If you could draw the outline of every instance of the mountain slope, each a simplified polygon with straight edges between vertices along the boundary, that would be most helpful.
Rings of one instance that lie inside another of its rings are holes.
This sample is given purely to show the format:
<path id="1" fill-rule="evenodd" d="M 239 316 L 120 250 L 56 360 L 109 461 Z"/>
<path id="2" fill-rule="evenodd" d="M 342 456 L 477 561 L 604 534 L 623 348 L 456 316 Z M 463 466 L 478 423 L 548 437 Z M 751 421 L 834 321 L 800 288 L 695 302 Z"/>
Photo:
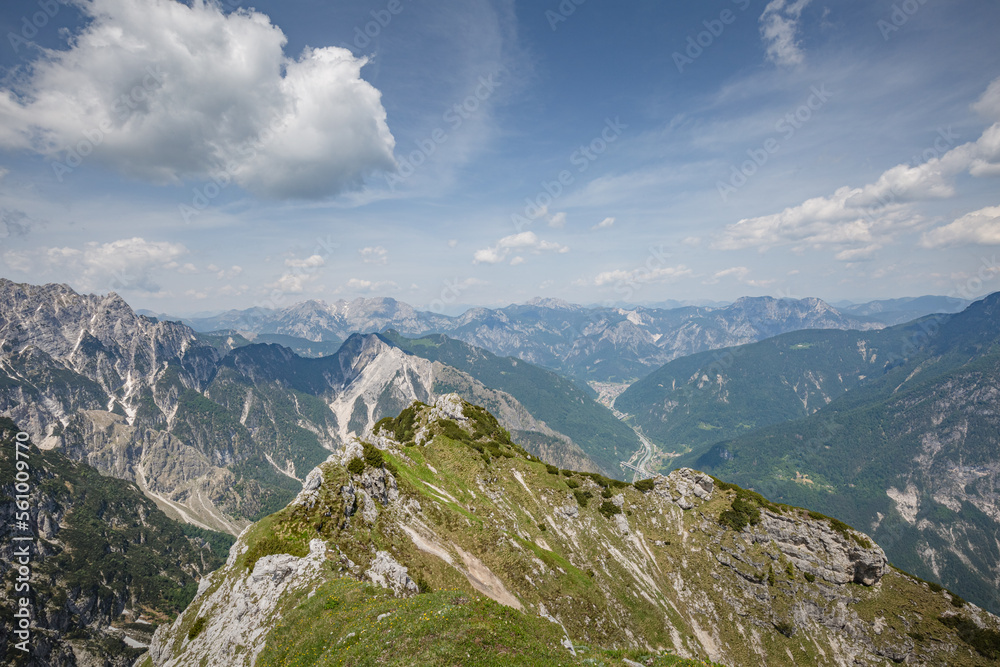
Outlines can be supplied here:
<path id="1" fill-rule="evenodd" d="M 643 430 L 644 434 L 668 450 L 689 451 L 745 434 L 754 429 L 808 416 L 842 395 L 884 374 L 900 361 L 914 337 L 920 336 L 928 325 L 925 320 L 868 332 L 825 330 L 801 331 L 781 335 L 748 345 L 692 355 L 670 362 L 629 387 L 615 400 L 614 407 L 632 417 L 632 422 Z"/>
<path id="2" fill-rule="evenodd" d="M 144 665 L 247 664 L 586 664 L 677 664 L 678 656 L 720 661 L 728 665 L 837 665 L 906 662 L 985 666 L 1000 657 L 1000 619 L 888 566 L 882 550 L 841 522 L 775 503 L 687 468 L 634 487 L 593 475 L 554 472 L 513 444 L 489 413 L 447 395 L 430 406 L 417 404 L 379 426 L 374 446 L 358 442 L 311 473 L 303 490 L 290 506 L 242 534 L 228 560 L 174 624 L 158 628 Z"/>
<path id="3" fill-rule="evenodd" d="M 927 333 L 909 340 L 911 356 L 806 419 L 775 426 L 717 445 L 699 457 L 696 452 L 680 459 L 679 464 L 697 465 L 752 487 L 774 498 L 806 504 L 870 529 L 895 562 L 927 578 L 937 580 L 991 610 L 1000 611 L 1000 422 L 997 409 L 1000 399 L 996 378 L 1000 376 L 1000 294 L 995 294 L 952 316 L 935 321 Z"/>
<path id="4" fill-rule="evenodd" d="M 411 354 L 443 363 L 467 373 L 487 386 L 505 391 L 519 401 L 529 411 L 556 431 L 569 437 L 607 473 L 615 475 L 620 473 L 619 463 L 627 459 L 641 446 L 634 432 L 615 417 L 611 411 L 599 404 L 572 382 L 550 371 L 510 357 L 498 357 L 487 351 L 439 334 L 408 340 L 393 330 L 383 334 L 383 338 Z M 515 433 L 521 441 L 533 437 L 524 431 Z M 447 393 L 451 388 L 441 387 L 442 393 Z M 579 466 L 562 466 L 577 469 Z"/>
<path id="5" fill-rule="evenodd" d="M 0 661 L 9 665 L 36 664 L 67 666 L 80 664 L 131 665 L 143 648 L 131 648 L 124 642 L 147 643 L 156 624 L 168 622 L 194 598 L 199 578 L 222 564 L 230 543 L 218 534 L 200 533 L 214 541 L 213 548 L 199 537 L 188 538 L 180 525 L 170 520 L 131 483 L 105 477 L 86 465 L 70 461 L 57 452 L 39 450 L 28 442 L 17 448 L 14 437 L 21 431 L 8 419 L 0 418 L 0 498 L 3 520 L 0 530 L 0 575 L 5 593 L 0 600 Z M 33 610 L 31 653 L 17 651 L 12 622 L 19 598 L 27 597 Z M 16 558 L 28 544 L 30 574 L 29 591 L 18 590 Z M 18 460 L 27 467 L 27 494 L 15 487 Z M 26 520 L 27 530 L 14 521 Z"/>
<path id="6" fill-rule="evenodd" d="M 362 434 L 384 416 L 395 414 L 414 400 L 431 400 L 444 386 L 493 409 L 507 427 L 523 434 L 532 450 L 559 466 L 593 470 L 601 469 L 570 437 L 551 428 L 507 393 L 488 387 L 462 371 L 408 354 L 375 336 L 353 336 L 328 358 L 304 359 L 277 345 L 248 344 L 231 336 L 202 339 L 185 325 L 136 316 L 118 296 L 82 296 L 61 285 L 34 286 L 0 281 L 0 413 L 17 418 L 44 448 L 55 448 L 110 475 L 135 482 L 168 515 L 199 526 L 237 534 L 251 521 L 283 507 L 300 488 L 303 474 L 356 434 Z"/>
<path id="7" fill-rule="evenodd" d="M 869 330 L 885 326 L 877 321 L 843 314 L 818 299 L 776 299 L 769 297 L 747 297 L 722 307 L 643 308 L 588 308 L 553 300 L 536 299 L 529 303 L 497 309 L 474 308 L 455 318 L 416 310 L 407 304 L 384 298 L 335 302 L 308 301 L 280 310 L 231 311 L 215 317 L 183 320 L 197 331 L 210 332 L 222 329 L 260 334 L 279 334 L 317 341 L 345 339 L 354 333 L 384 332 L 391 329 L 411 337 L 440 332 L 503 357 L 513 356 L 584 381 L 631 381 L 673 359 L 706 350 L 748 343 L 793 330 L 825 328 Z"/>

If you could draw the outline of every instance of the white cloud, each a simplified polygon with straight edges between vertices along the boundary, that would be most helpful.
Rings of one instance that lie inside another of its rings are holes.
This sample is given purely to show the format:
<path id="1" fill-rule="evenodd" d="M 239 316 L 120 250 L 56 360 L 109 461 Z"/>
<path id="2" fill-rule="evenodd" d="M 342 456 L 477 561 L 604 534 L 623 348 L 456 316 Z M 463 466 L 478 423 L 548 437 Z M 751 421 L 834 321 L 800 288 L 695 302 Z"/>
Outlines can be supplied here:
<path id="1" fill-rule="evenodd" d="M 978 101 L 972 107 L 974 111 L 993 122 L 1000 122 L 1000 78 L 996 78 L 990 85 Z"/>
<path id="2" fill-rule="evenodd" d="M 243 268 L 237 265 L 233 265 L 230 269 L 226 270 L 215 269 L 217 280 L 230 280 L 242 274 Z"/>
<path id="3" fill-rule="evenodd" d="M 724 278 L 734 278 L 740 283 L 751 286 L 760 287 L 772 284 L 774 280 L 756 280 L 750 278 L 751 271 L 748 267 L 742 266 L 736 266 L 716 272 L 712 277 L 704 281 L 703 284 L 712 285 L 719 283 Z"/>
<path id="4" fill-rule="evenodd" d="M 846 249 L 836 254 L 835 259 L 839 261 L 850 262 L 869 260 L 873 258 L 876 251 L 880 250 L 883 246 L 879 243 L 874 243 L 858 248 Z"/>
<path id="5" fill-rule="evenodd" d="M 165 242 L 148 242 L 139 236 L 106 243 L 90 242 L 82 249 L 66 247 L 48 247 L 20 253 L 5 252 L 4 259 L 15 270 L 38 270 L 43 267 L 50 272 L 54 270 L 69 276 L 80 289 L 86 291 L 138 291 L 155 294 L 161 291 L 153 275 L 159 272 L 177 269 L 180 265 L 178 260 L 190 253 L 184 245 Z"/>
<path id="6" fill-rule="evenodd" d="M 496 264 L 505 261 L 512 251 L 523 251 L 535 254 L 543 252 L 555 252 L 560 254 L 569 252 L 569 248 L 560 244 L 539 239 L 535 233 L 528 231 L 505 237 L 499 240 L 495 245 L 474 252 L 474 263 L 481 263 Z"/>
<path id="7" fill-rule="evenodd" d="M 673 279 L 692 274 L 691 270 L 682 264 L 675 267 L 659 267 L 651 269 L 644 267 L 629 271 L 623 270 L 615 270 L 600 273 L 594 280 L 594 286 L 601 286 L 613 283 L 624 283 L 633 284 L 637 283 L 660 282 Z"/>
<path id="8" fill-rule="evenodd" d="M 198 269 L 191 263 L 185 263 L 177 268 L 178 273 L 185 275 L 189 275 L 198 273 Z M 168 265 L 167 269 L 168 268 L 173 268 Z"/>
<path id="9" fill-rule="evenodd" d="M 285 265 L 291 268 L 306 269 L 314 269 L 322 267 L 325 265 L 325 257 L 318 255 L 313 255 L 305 259 L 291 258 L 285 260 Z"/>
<path id="10" fill-rule="evenodd" d="M 800 64 L 804 61 L 804 54 L 798 41 L 799 21 L 803 10 L 812 0 L 771 0 L 760 17 L 760 32 L 765 45 L 768 59 L 776 64 L 783 66 L 792 66 Z"/>
<path id="11" fill-rule="evenodd" d="M 510 266 L 516 266 L 522 264 L 526 262 L 525 258 L 521 256 L 516 256 L 510 260 Z"/>
<path id="12" fill-rule="evenodd" d="M 396 290 L 400 289 L 395 281 L 381 281 L 379 282 L 355 278 L 351 278 L 347 283 L 347 287 L 354 290 L 360 290 L 373 292 L 382 291 L 387 289 Z"/>
<path id="13" fill-rule="evenodd" d="M 170 0 L 94 0 L 75 3 L 90 21 L 72 39 L 68 50 L 46 50 L 32 65 L 29 75 L 10 88 L 0 88 L 0 146 L 8 149 L 29 150 L 74 166 L 73 151 L 84 145 L 89 158 L 138 178 L 158 183 L 177 183 L 186 178 L 228 177 L 246 189 L 261 196 L 279 198 L 320 198 L 360 187 L 366 173 L 394 169 L 394 139 L 388 129 L 379 91 L 361 78 L 360 70 L 366 61 L 339 47 L 306 48 L 296 60 L 285 56 L 286 37 L 265 15 L 250 9 L 224 14 L 217 3 L 197 0 L 190 5 Z"/>
<path id="14" fill-rule="evenodd" d="M 452 239 L 448 240 L 447 244 L 449 248 L 456 248 L 459 243 L 460 242 L 456 239 Z"/>
<path id="15" fill-rule="evenodd" d="M 591 228 L 595 230 L 600 229 L 605 229 L 614 226 L 616 219 L 613 217 L 607 217 L 599 223 Z"/>
<path id="16" fill-rule="evenodd" d="M 901 164 L 886 170 L 875 182 L 859 187 L 842 186 L 829 196 L 813 198 L 775 214 L 741 220 L 727 227 L 713 245 L 720 249 L 766 248 L 786 244 L 817 247 L 834 246 L 838 251 L 859 250 L 887 241 L 895 232 L 925 224 L 913 204 L 922 200 L 955 196 L 955 177 L 965 172 L 977 177 L 1000 176 L 1000 122 L 985 130 L 976 141 L 949 148 L 954 137 L 943 131 L 929 151 L 937 155 L 916 166 Z"/>
<path id="17" fill-rule="evenodd" d="M 993 206 L 984 208 L 967 214 L 947 225 L 937 228 L 926 233 L 922 236 L 921 245 L 926 248 L 936 248 L 946 246 L 969 244 L 1000 245 L 1000 206 Z"/>
<path id="18" fill-rule="evenodd" d="M 548 222 L 548 226 L 555 228 L 561 228 L 565 227 L 567 220 L 567 214 L 564 212 L 559 212 L 554 214 L 549 218 Z"/>
<path id="19" fill-rule="evenodd" d="M 387 264 L 387 250 L 381 246 L 376 246 L 374 247 L 366 247 L 359 250 L 359 254 L 365 263 Z"/>

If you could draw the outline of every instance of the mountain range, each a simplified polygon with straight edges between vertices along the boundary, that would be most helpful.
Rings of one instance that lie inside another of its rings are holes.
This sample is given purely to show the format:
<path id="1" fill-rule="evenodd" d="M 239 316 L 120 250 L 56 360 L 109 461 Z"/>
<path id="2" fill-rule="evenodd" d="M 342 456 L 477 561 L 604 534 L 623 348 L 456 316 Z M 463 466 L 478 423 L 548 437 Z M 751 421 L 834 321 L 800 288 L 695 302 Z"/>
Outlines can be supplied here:
<path id="1" fill-rule="evenodd" d="M 226 312 L 216 316 L 185 319 L 158 314 L 159 319 L 175 319 L 202 333 L 224 331 L 253 336 L 280 335 L 315 342 L 337 342 L 355 333 L 383 332 L 391 329 L 409 337 L 439 333 L 484 349 L 498 356 L 513 356 L 585 382 L 632 382 L 670 360 L 703 351 L 757 341 L 785 332 L 804 329 L 878 330 L 886 325 L 873 315 L 891 308 L 871 305 L 866 316 L 844 313 L 818 299 L 778 299 L 770 297 L 746 297 L 721 307 L 635 308 L 585 307 L 553 299 L 536 299 L 528 303 L 498 309 L 472 308 L 456 318 L 419 310 L 388 297 L 329 303 L 311 300 L 278 310 L 258 308 Z M 913 301 L 911 311 L 939 306 L 935 299 Z"/>
<path id="2" fill-rule="evenodd" d="M 997 418 L 998 394 L 996 379 L 1000 376 L 1000 294 L 993 294 L 957 314 L 933 316 L 874 332 L 807 331 L 785 334 L 759 343 L 676 360 L 651 374 L 622 393 L 614 403 L 650 440 L 681 452 L 668 466 L 689 465 L 751 487 L 772 499 L 804 505 L 840 517 L 871 532 L 895 563 L 921 576 L 939 581 L 991 610 L 1000 612 L 1000 422 Z"/>
<path id="3" fill-rule="evenodd" d="M 83 296 L 62 285 L 33 286 L 0 281 L 0 412 L 16 420 L 43 448 L 59 450 L 110 475 L 135 482 L 170 515 L 200 526 L 237 534 L 249 521 L 283 507 L 301 486 L 302 475 L 355 436 L 365 434 L 382 417 L 394 415 L 415 400 L 430 400 L 439 393 L 455 391 L 487 407 L 534 452 L 559 466 L 621 474 L 616 464 L 640 446 L 634 433 L 572 382 L 518 360 L 503 360 L 464 344 L 386 338 L 375 334 L 353 335 L 331 356 L 305 359 L 276 344 L 243 345 L 230 337 L 205 340 L 185 325 L 137 316 L 118 295 Z M 464 371 L 429 356 L 450 359 Z"/>

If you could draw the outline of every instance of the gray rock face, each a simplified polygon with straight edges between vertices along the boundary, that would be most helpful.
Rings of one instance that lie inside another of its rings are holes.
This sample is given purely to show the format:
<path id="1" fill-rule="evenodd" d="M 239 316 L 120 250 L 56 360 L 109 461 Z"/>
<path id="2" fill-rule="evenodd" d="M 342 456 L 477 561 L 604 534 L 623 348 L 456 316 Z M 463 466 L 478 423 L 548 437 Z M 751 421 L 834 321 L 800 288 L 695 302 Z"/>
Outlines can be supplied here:
<path id="1" fill-rule="evenodd" d="M 654 492 L 668 498 L 684 510 L 692 509 L 695 505 L 694 497 L 706 502 L 711 499 L 714 488 L 714 483 L 711 477 L 702 473 L 687 468 L 672 471 L 667 477 L 659 475 L 655 478 Z"/>
<path id="2" fill-rule="evenodd" d="M 251 573 L 235 571 L 231 561 L 226 569 L 212 574 L 212 584 L 219 577 L 227 577 L 222 585 L 202 589 L 188 608 L 172 625 L 161 625 L 154 635 L 148 653 L 157 667 L 180 667 L 193 664 L 222 665 L 253 665 L 264 646 L 264 638 L 276 621 L 279 607 L 284 597 L 293 591 L 310 587 L 320 574 L 327 548 L 322 540 L 315 539 L 310 542 L 310 553 L 301 559 L 284 553 L 260 558 Z M 205 620 L 204 630 L 193 640 L 189 640 L 179 625 L 192 614 Z M 240 540 L 233 548 L 231 559 L 245 547 Z M 176 657 L 182 644 L 185 653 Z"/>
<path id="3" fill-rule="evenodd" d="M 398 596 L 406 594 L 414 594 L 418 592 L 418 586 L 408 575 L 408 568 L 399 564 L 388 552 L 379 551 L 364 575 L 375 584 L 392 590 Z"/>
<path id="4" fill-rule="evenodd" d="M 876 584 L 888 570 L 888 560 L 882 548 L 869 542 L 870 546 L 866 547 L 834 530 L 823 520 L 804 519 L 771 512 L 765 509 L 761 511 L 761 523 L 749 530 L 755 542 L 775 542 L 778 547 L 799 569 L 833 584 L 859 583 L 869 586 Z M 859 539 L 867 541 L 860 533 Z"/>

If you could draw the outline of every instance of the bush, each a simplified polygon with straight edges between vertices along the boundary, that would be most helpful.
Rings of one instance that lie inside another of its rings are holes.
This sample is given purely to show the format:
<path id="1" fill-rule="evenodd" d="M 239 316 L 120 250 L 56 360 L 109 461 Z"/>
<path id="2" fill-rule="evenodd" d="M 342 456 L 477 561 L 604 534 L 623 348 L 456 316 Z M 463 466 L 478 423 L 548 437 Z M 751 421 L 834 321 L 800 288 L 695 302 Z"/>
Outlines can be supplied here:
<path id="1" fill-rule="evenodd" d="M 546 464 L 546 471 L 551 475 L 558 475 L 560 471 L 559 470 L 556 466 L 550 464 Z"/>
<path id="2" fill-rule="evenodd" d="M 601 494 L 602 498 L 609 499 L 612 497 L 613 493 L 610 488 L 607 488 L 603 489 Z"/>
<path id="3" fill-rule="evenodd" d="M 645 479 L 636 481 L 633 486 L 641 492 L 648 492 L 653 490 L 655 486 L 655 483 L 653 479 Z"/>
<path id="4" fill-rule="evenodd" d="M 609 519 L 614 515 L 622 513 L 622 509 L 610 501 L 604 501 L 599 509 L 600 513 Z"/>
<path id="5" fill-rule="evenodd" d="M 776 583 L 776 578 L 774 573 L 773 566 L 769 566 L 769 570 L 768 572 L 767 579 L 768 585 L 773 587 Z"/>
<path id="6" fill-rule="evenodd" d="M 573 491 L 573 493 L 580 507 L 585 508 L 587 507 L 589 500 L 593 495 L 588 491 L 584 491 L 577 489 Z"/>
<path id="7" fill-rule="evenodd" d="M 775 628 L 778 632 L 787 637 L 792 637 L 795 633 L 796 629 L 794 624 L 790 622 L 783 621 L 775 624 Z"/>
<path id="8" fill-rule="evenodd" d="M 206 617 L 198 617 L 192 625 L 187 634 L 188 640 L 193 640 L 201 633 L 205 626 L 206 622 Z"/>
<path id="9" fill-rule="evenodd" d="M 563 476 L 568 477 L 572 477 L 574 474 L 574 472 L 570 470 L 566 470 L 564 469 L 560 471 Z"/>
<path id="10" fill-rule="evenodd" d="M 365 462 L 360 458 L 354 458 L 348 463 L 347 468 L 349 472 L 353 475 L 361 475 L 365 468 Z"/>
<path id="11" fill-rule="evenodd" d="M 955 616 L 941 616 L 938 620 L 946 626 L 954 630 L 962 640 L 987 659 L 994 660 L 1000 659 L 1000 633 L 990 630 L 981 629 L 974 622 Z"/>
<path id="12" fill-rule="evenodd" d="M 363 452 L 365 463 L 369 466 L 375 468 L 379 468 L 383 466 L 384 460 L 383 453 L 379 449 L 368 443 L 363 443 Z"/>
<path id="13" fill-rule="evenodd" d="M 566 482 L 567 486 L 571 489 L 575 489 L 580 487 L 580 483 L 577 481 L 573 479 L 567 479 Z"/>
<path id="14" fill-rule="evenodd" d="M 808 573 L 804 573 L 804 577 L 809 583 L 815 582 L 816 578 L 813 574 L 806 572 Z"/>
<path id="15" fill-rule="evenodd" d="M 720 524 L 727 526 L 738 532 L 748 525 L 755 525 L 759 523 L 761 515 L 756 500 L 750 493 L 740 489 L 733 501 L 730 509 L 721 513 L 719 520 Z"/>

